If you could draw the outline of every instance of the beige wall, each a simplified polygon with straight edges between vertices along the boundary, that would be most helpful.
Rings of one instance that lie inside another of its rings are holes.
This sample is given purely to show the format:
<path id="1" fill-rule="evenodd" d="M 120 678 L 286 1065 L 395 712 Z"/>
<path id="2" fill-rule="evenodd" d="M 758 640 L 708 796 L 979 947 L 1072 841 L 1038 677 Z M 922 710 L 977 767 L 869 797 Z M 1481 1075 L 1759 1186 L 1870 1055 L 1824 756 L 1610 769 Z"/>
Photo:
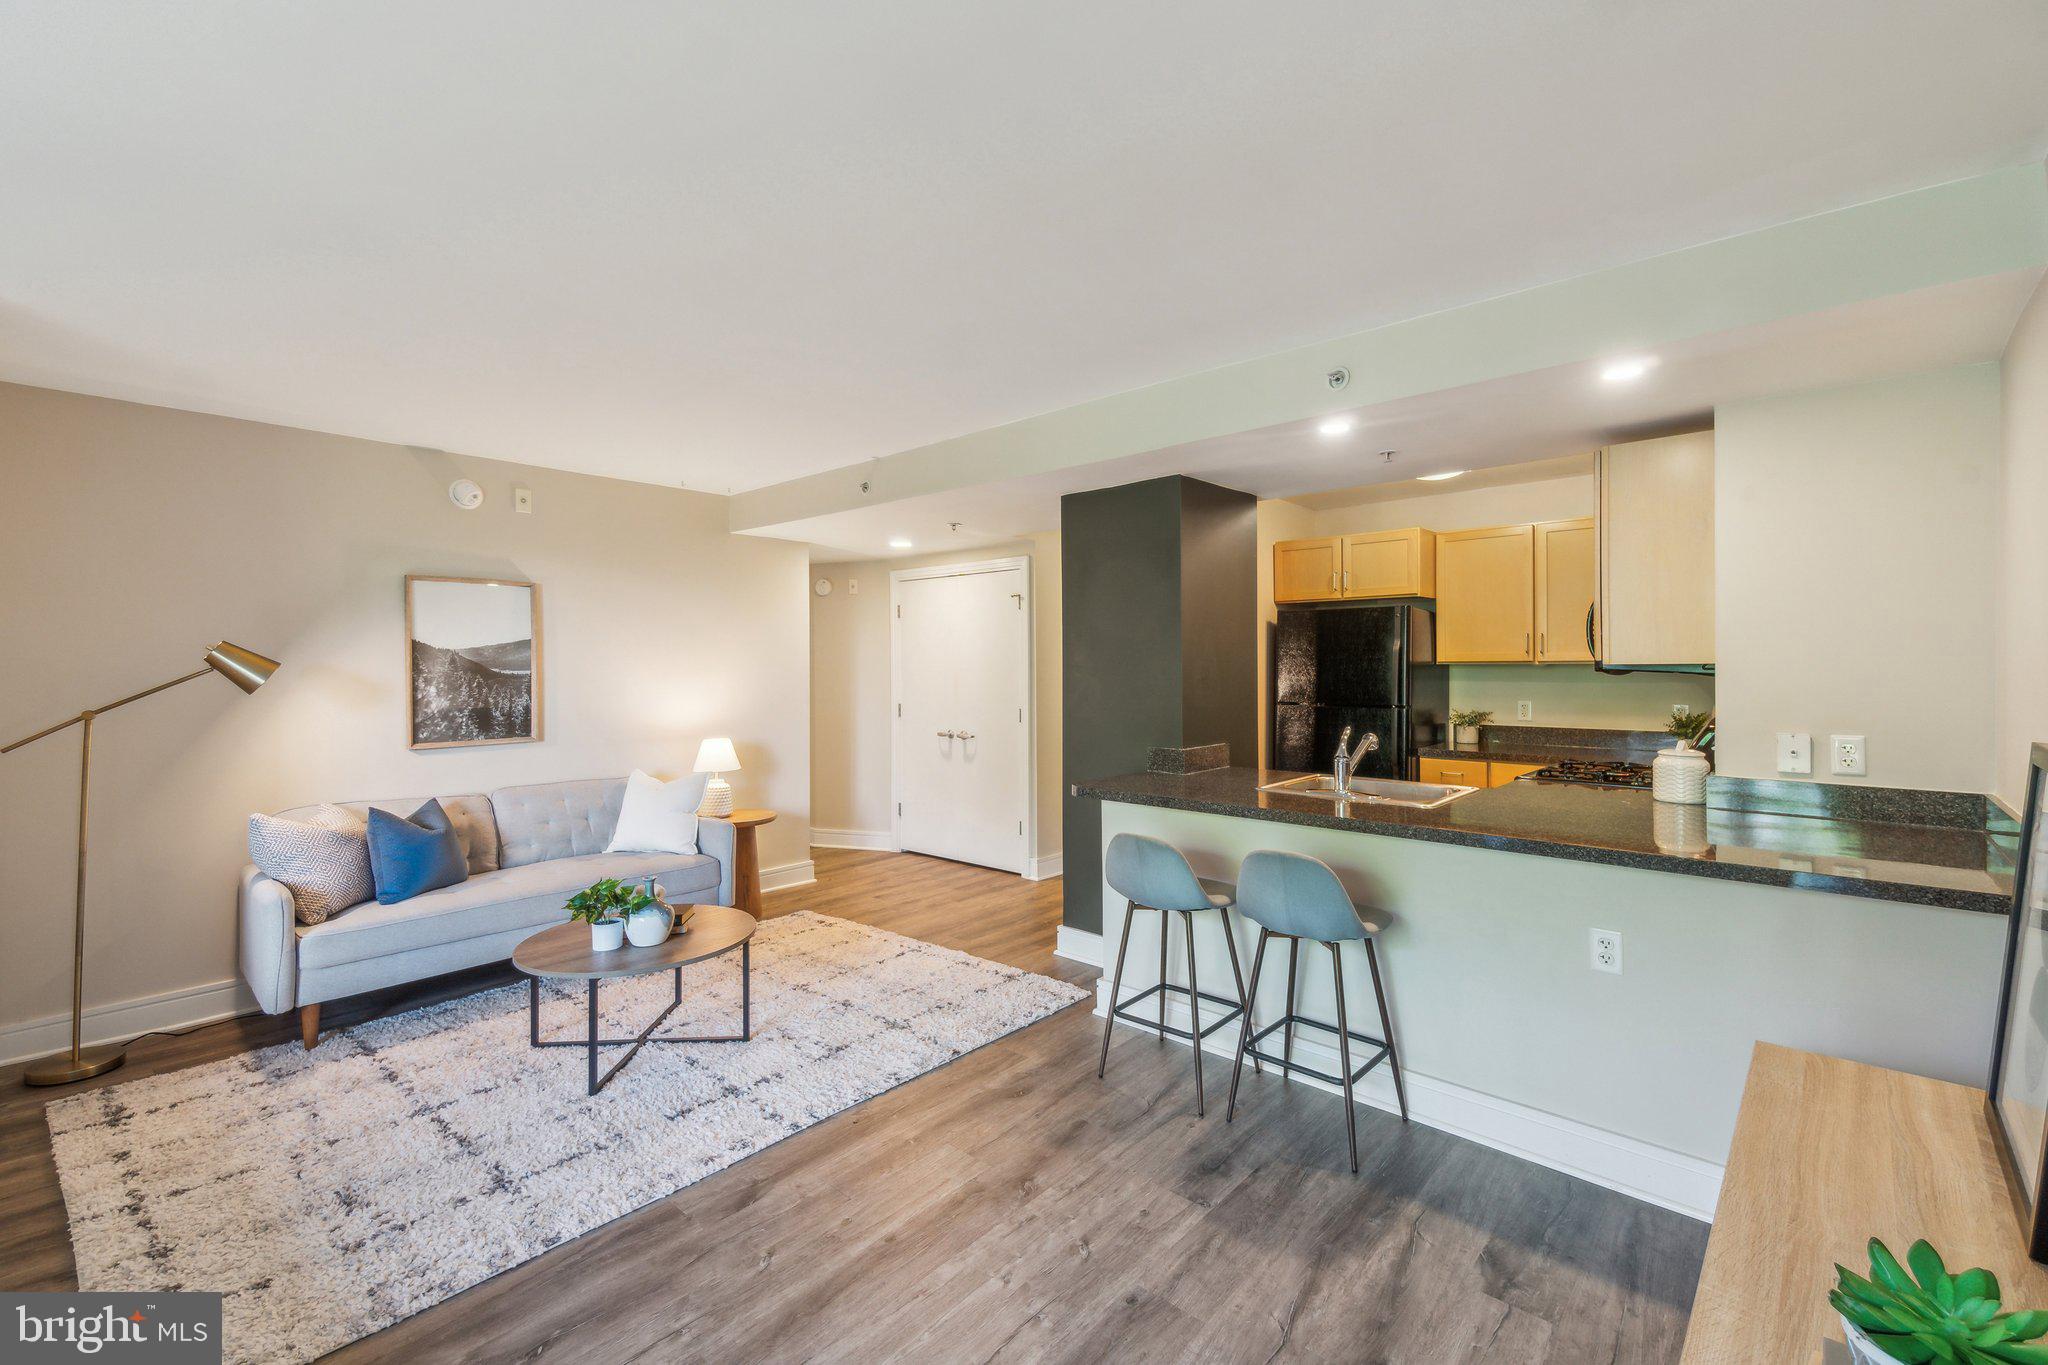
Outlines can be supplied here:
<path id="1" fill-rule="evenodd" d="M 1718 768 L 1733 776 L 1775 776 L 1775 732 L 1804 731 L 1813 735 L 1815 780 L 1968 791 L 1985 791 L 1991 770 L 1995 555 L 2001 438 L 1999 365 L 1989 363 L 1723 407 L 1716 412 L 1716 499 Z M 1828 735 L 1866 735 L 1868 776 L 1835 778 L 1826 772 Z"/>
<path id="2" fill-rule="evenodd" d="M 2048 624 L 2043 621 L 2043 604 L 2048 602 L 2048 478 L 2048 282 L 2039 287 L 2013 333 L 2003 364 L 2003 436 L 1999 488 L 2000 525 L 1998 571 L 1994 746 L 1991 790 L 2017 813 L 2023 810 L 2028 756 L 2033 742 L 2048 742 Z"/>
<path id="3" fill-rule="evenodd" d="M 817 564 L 811 576 L 831 579 L 835 589 L 828 597 L 810 597 L 810 633 L 813 665 L 811 699 L 813 821 L 819 843 L 885 847 L 891 830 L 892 743 L 890 571 L 1018 556 L 1031 558 L 1034 628 L 1036 791 L 1035 859 L 1053 858 L 1061 850 L 1061 564 L 1058 532 L 1048 532 L 1004 545 L 896 559 Z"/>
<path id="4" fill-rule="evenodd" d="M 1450 531 L 1596 515 L 1599 506 L 1596 477 L 1588 473 L 1498 486 L 1458 490 L 1453 480 L 1442 490 L 1412 497 L 1315 511 L 1312 535 L 1333 535 L 1417 526 L 1437 531 Z"/>
<path id="5" fill-rule="evenodd" d="M 637 765 L 668 777 L 687 771 L 705 734 L 730 734 L 745 765 L 733 778 L 739 800 L 782 812 L 761 834 L 765 868 L 809 858 L 807 563 L 802 545 L 727 534 L 727 499 L 57 392 L 0 385 L 0 582 L 0 737 L 9 738 L 195 667 L 204 648 L 223 637 L 282 659 L 283 669 L 253 697 L 207 677 L 107 716 L 95 729 L 87 1006 L 214 987 L 236 976 L 235 881 L 246 859 L 246 816 L 318 800 L 485 791 L 506 784 L 620 774 Z M 543 585 L 546 740 L 537 744 L 415 752 L 404 747 L 403 577 L 408 571 L 530 579 Z M 68 1010 L 71 881 L 78 751 L 75 730 L 0 759 L 1 1044 L 25 1037 L 16 1026 Z M 458 475 L 478 479 L 488 500 L 474 513 L 455 509 L 445 490 Z M 533 489 L 536 511 L 512 513 L 513 484 Z"/>

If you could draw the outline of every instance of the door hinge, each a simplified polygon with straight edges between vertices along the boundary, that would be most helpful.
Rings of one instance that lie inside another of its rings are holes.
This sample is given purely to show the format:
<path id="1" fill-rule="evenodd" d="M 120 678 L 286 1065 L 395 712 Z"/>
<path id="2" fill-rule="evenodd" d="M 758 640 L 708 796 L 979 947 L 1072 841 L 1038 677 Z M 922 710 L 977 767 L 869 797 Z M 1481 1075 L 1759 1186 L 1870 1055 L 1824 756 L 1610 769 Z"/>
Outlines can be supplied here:
<path id="1" fill-rule="evenodd" d="M 1023 821 L 1018 821 L 1017 833 L 1021 836 L 1024 832 L 1023 825 Z"/>
<path id="2" fill-rule="evenodd" d="M 896 716 L 900 718 L 903 714 L 901 701 L 896 704 Z"/>
<path id="3" fill-rule="evenodd" d="M 896 608 L 896 618 L 901 619 L 903 614 L 901 605 L 899 604 Z"/>
<path id="4" fill-rule="evenodd" d="M 1023 722 L 1024 716 L 1022 708 L 1018 708 L 1017 717 L 1019 722 Z"/>
<path id="5" fill-rule="evenodd" d="M 903 813 L 903 806 L 900 801 L 897 805 L 897 815 L 900 817 Z"/>

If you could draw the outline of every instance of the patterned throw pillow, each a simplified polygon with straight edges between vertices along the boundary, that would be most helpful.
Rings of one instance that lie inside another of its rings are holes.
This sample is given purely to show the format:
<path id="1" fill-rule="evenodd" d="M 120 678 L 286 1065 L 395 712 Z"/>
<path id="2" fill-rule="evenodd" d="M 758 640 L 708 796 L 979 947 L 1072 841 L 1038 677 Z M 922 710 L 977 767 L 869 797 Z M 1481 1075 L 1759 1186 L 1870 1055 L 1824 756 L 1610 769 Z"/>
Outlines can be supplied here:
<path id="1" fill-rule="evenodd" d="M 298 921 L 317 925 L 336 913 L 373 898 L 375 892 L 366 833 L 367 817 L 343 807 L 325 804 L 310 811 L 304 821 L 260 814 L 249 817 L 250 858 L 265 875 L 285 885 L 292 892 Z"/>

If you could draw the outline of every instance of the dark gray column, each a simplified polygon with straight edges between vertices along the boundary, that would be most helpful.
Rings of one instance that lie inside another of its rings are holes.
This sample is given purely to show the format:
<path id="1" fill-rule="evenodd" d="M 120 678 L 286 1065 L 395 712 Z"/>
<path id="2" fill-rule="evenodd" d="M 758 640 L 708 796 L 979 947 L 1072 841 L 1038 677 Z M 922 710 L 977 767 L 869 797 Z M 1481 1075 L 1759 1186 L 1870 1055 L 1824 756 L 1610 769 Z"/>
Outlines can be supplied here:
<path id="1" fill-rule="evenodd" d="M 1075 782 L 1145 769 L 1151 748 L 1228 743 L 1233 763 L 1252 763 L 1255 751 L 1256 501 L 1252 496 L 1179 475 L 1063 497 L 1061 526 L 1063 607 L 1063 853 L 1064 923 L 1091 932 L 1101 932 L 1100 802 L 1070 795 Z"/>

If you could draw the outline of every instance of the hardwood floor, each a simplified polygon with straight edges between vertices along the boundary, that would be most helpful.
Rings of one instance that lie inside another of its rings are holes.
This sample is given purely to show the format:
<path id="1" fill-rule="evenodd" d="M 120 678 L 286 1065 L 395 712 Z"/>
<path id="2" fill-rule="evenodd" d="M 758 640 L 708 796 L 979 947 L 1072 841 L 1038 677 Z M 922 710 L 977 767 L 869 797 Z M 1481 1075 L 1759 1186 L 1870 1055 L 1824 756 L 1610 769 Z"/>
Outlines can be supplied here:
<path id="1" fill-rule="evenodd" d="M 1358 1111 L 1362 1174 L 1348 1174 L 1339 1098 L 1246 1073 L 1246 1109 L 1234 1124 L 1194 1117 L 1187 1049 L 1119 1028 L 1106 1082 L 1094 1077 L 1100 1022 L 1079 1005 L 819 1125 L 335 1354 L 346 1361 L 559 1360 L 575 1362 L 972 1360 L 1665 1361 L 1676 1359 L 1707 1238 L 1705 1225 L 1373 1109 Z M 1095 970 L 1052 957 L 1061 886 L 912 855 L 818 850 L 819 885 L 768 894 L 769 916 L 801 908 L 851 918 L 1040 972 L 1088 983 Z M 0 1076 L 0 1289 L 59 1290 L 76 1286 L 38 1092 L 21 1088 L 16 1067 Z M 107 1084 L 296 1038 L 294 1016 L 213 1025 L 182 1038 L 144 1040 Z M 494 968 L 332 1008 L 333 1027 L 509 979 Z M 1228 1070 L 1212 1059 L 1212 1095 Z"/>

